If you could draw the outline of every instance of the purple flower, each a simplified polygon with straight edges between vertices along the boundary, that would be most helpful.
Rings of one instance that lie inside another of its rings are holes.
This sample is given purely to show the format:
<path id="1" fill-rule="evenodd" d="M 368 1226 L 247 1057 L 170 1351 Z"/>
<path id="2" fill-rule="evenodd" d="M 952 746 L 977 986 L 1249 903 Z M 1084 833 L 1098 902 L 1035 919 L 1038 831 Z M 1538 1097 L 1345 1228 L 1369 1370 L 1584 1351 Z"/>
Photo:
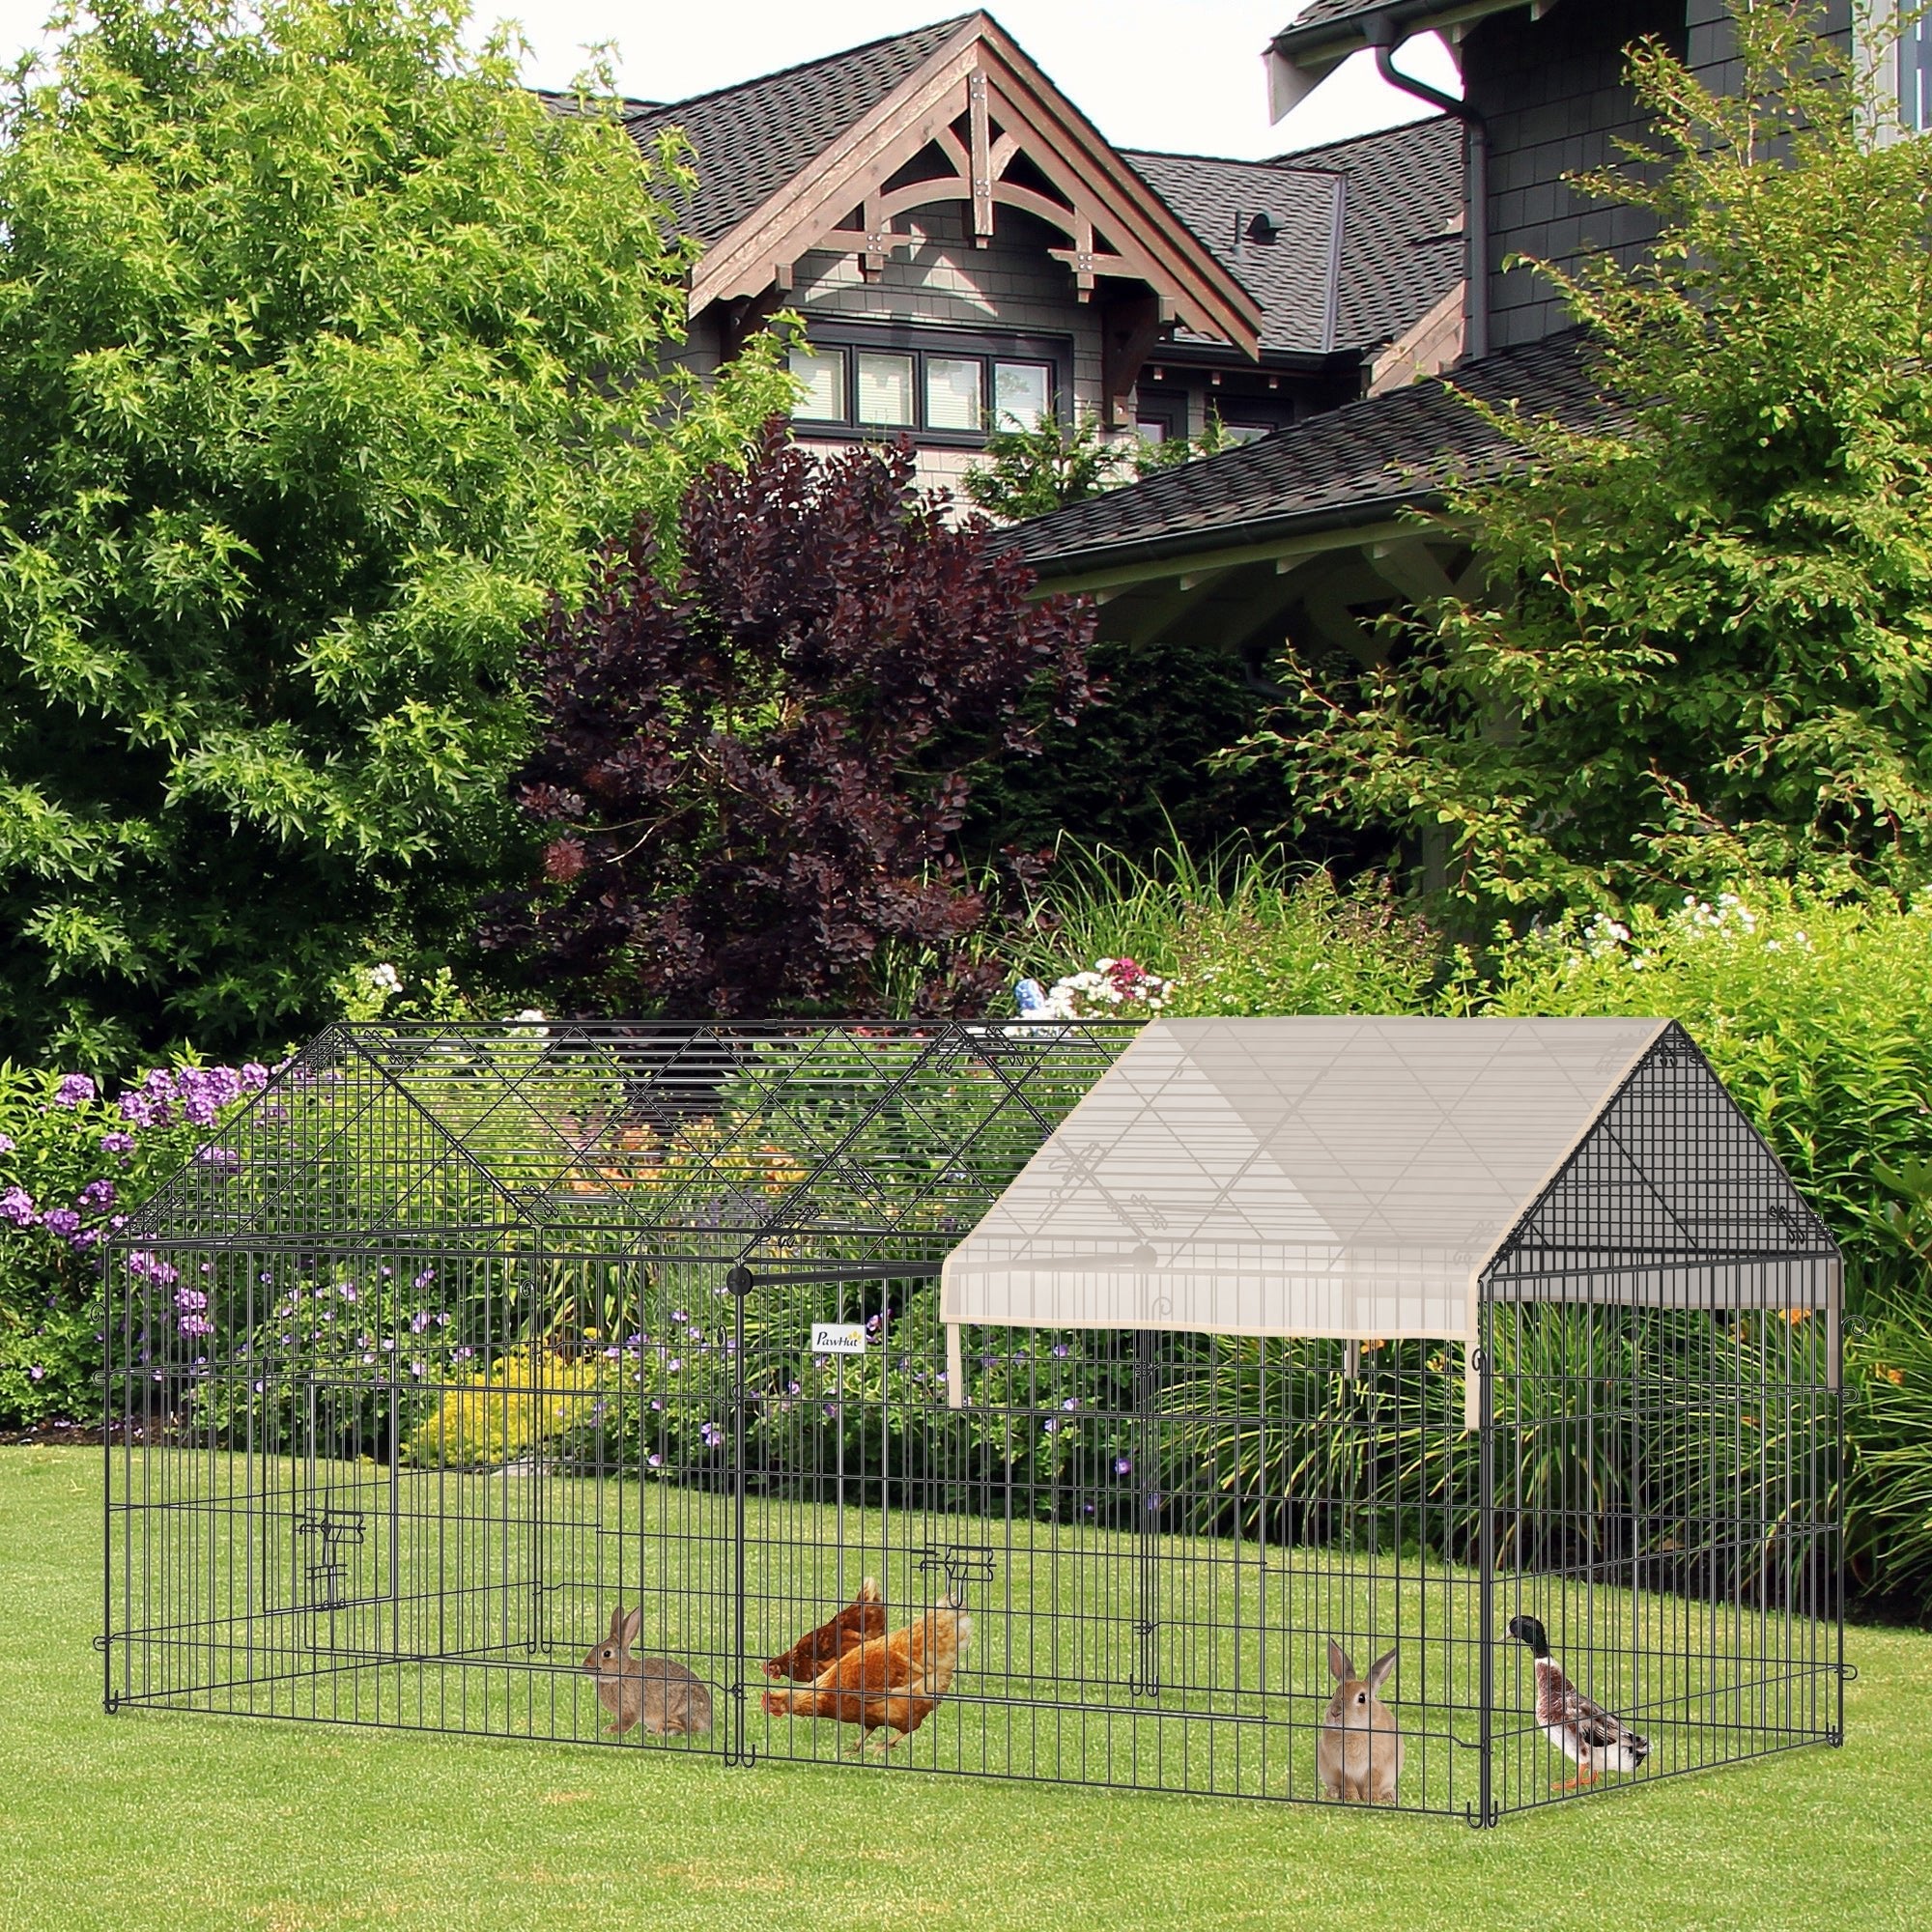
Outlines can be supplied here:
<path id="1" fill-rule="evenodd" d="M 30 1380 L 39 1381 L 44 1378 L 45 1370 L 42 1365 L 34 1364 L 29 1369 Z"/>
<path id="2" fill-rule="evenodd" d="M 7 1220 L 19 1229 L 34 1225 L 38 1217 L 33 1198 L 17 1184 L 0 1194 L 0 1220 Z"/>
<path id="3" fill-rule="evenodd" d="M 1132 1463 L 1130 1458 L 1123 1456 L 1116 1457 L 1114 1464 L 1115 1474 L 1123 1476 L 1132 1472 Z"/>
<path id="4" fill-rule="evenodd" d="M 702 1439 L 707 1446 L 714 1447 L 722 1445 L 724 1439 L 724 1432 L 715 1424 L 708 1421 L 702 1425 L 700 1433 Z"/>
<path id="5" fill-rule="evenodd" d="M 17 1144 L 12 1136 L 0 1132 L 0 1153 L 15 1151 Z"/>
<path id="6" fill-rule="evenodd" d="M 1079 1397 L 1068 1397 L 1062 1403 L 1062 1409 L 1071 1411 L 1079 1406 Z"/>
<path id="7" fill-rule="evenodd" d="M 1052 1351 L 1053 1357 L 1063 1359 L 1068 1356 L 1071 1350 L 1065 1344 L 1059 1344 L 1054 1346 Z"/>
<path id="8" fill-rule="evenodd" d="M 258 1092 L 265 1088 L 270 1077 L 269 1069 L 260 1063 L 247 1062 L 240 1069 L 240 1080 L 245 1090 Z"/>
<path id="9" fill-rule="evenodd" d="M 42 1225 L 51 1234 L 65 1239 L 74 1235 L 80 1227 L 80 1216 L 71 1208 L 57 1208 L 49 1209 L 43 1216 Z"/>
<path id="10" fill-rule="evenodd" d="M 662 1458 L 660 1454 L 653 1453 L 647 1458 L 648 1465 L 653 1468 L 662 1467 Z"/>
<path id="11" fill-rule="evenodd" d="M 413 1278 L 412 1286 L 417 1289 L 425 1288 L 435 1280 L 435 1271 L 434 1266 L 426 1269 Z"/>
<path id="12" fill-rule="evenodd" d="M 124 1155 L 132 1151 L 136 1144 L 133 1135 L 119 1131 L 111 1131 L 101 1136 L 99 1144 L 101 1151 L 105 1152 Z"/>
<path id="13" fill-rule="evenodd" d="M 138 1127 L 154 1124 L 166 1124 L 169 1117 L 166 1106 L 157 1107 L 150 1097 L 136 1091 L 130 1091 L 120 1095 L 118 1106 L 121 1117 L 130 1124 Z"/>
<path id="14" fill-rule="evenodd" d="M 56 1088 L 52 1102 L 54 1106 L 67 1110 L 94 1100 L 97 1094 L 95 1082 L 87 1075 L 75 1073 L 63 1076 Z"/>
<path id="15" fill-rule="evenodd" d="M 74 1207 L 85 1213 L 104 1213 L 114 1206 L 116 1195 L 114 1184 L 105 1179 L 97 1179 L 83 1187 L 75 1198 Z"/>
<path id="16" fill-rule="evenodd" d="M 667 1364 L 667 1368 L 669 1373 L 678 1373 L 682 1367 L 681 1358 L 671 1357 Z"/>
<path id="17" fill-rule="evenodd" d="M 213 1168 L 225 1175 L 239 1173 L 242 1164 L 240 1155 L 236 1151 L 210 1144 L 205 1144 L 196 1150 L 194 1157 L 197 1163 Z"/>
<path id="18" fill-rule="evenodd" d="M 419 1334 L 425 1331 L 431 1324 L 433 1318 L 429 1311 L 418 1311 L 412 1317 L 410 1324 L 412 1332 Z"/>

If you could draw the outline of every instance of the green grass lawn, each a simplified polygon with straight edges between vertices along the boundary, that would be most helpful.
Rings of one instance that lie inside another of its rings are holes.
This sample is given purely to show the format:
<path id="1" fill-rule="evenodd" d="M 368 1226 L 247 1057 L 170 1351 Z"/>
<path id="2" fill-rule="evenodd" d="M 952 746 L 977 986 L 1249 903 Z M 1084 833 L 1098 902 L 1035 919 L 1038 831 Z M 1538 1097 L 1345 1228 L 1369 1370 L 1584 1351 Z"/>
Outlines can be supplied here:
<path id="1" fill-rule="evenodd" d="M 0 1449 L 0 1928 L 422 1926 L 991 1927 L 1331 1928 L 1805 1927 L 1921 1926 L 1932 1876 L 1924 1821 L 1932 1804 L 1932 1637 L 1874 1629 L 1851 1634 L 1850 1742 L 1514 1819 L 1483 1834 L 1439 1820 L 781 1764 L 730 1770 L 715 1760 L 143 1711 L 102 1716 L 99 1686 L 100 1459 L 98 1452 Z"/>

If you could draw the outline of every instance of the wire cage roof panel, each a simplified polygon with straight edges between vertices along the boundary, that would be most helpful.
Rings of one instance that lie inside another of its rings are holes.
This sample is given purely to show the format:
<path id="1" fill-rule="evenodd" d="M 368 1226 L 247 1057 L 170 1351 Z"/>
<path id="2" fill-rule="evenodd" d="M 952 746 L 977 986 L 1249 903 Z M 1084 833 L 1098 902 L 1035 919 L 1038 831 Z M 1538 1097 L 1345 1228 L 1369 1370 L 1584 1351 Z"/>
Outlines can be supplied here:
<path id="1" fill-rule="evenodd" d="M 480 1253 L 543 1245 L 555 1254 L 717 1256 L 729 1260 L 938 1263 L 1112 1061 L 1132 1031 L 1120 1024 L 798 1026 L 514 1024 L 413 1033 L 332 1027 L 280 1070 L 248 1110 L 139 1210 L 121 1243 L 456 1246 Z"/>
<path id="2" fill-rule="evenodd" d="M 1476 1281 L 1506 1253 L 1512 1284 L 1546 1297 L 1822 1305 L 1836 1279 L 1829 1239 L 1682 1032 L 1660 1019 L 1304 1018 L 1157 1020 L 1140 1034 L 944 1264 L 944 1315 L 948 1321 L 1345 1337 L 1467 1336 Z M 1655 1059 L 1677 1068 L 1676 1113 L 1657 1123 L 1641 1104 L 1628 1107 L 1619 1143 L 1605 1119 Z M 1750 1203 L 1741 1217 L 1732 1184 L 1746 1173 Z M 1747 1292 L 1732 1278 L 1746 1262 L 1754 1271 Z"/>

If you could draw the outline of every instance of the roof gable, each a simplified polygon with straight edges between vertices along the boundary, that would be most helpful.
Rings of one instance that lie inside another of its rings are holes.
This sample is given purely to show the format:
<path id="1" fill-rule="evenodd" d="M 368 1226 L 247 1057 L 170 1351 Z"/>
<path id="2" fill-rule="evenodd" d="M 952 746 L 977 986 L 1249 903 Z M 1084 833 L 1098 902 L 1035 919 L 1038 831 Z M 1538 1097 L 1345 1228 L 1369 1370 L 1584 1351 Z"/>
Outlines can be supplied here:
<path id="1" fill-rule="evenodd" d="M 1023 210 L 1063 232 L 1067 246 L 1050 251 L 1070 270 L 1076 296 L 1087 300 L 1104 281 L 1144 284 L 1168 319 L 1254 354 L 1262 316 L 1253 297 L 988 15 L 980 12 L 629 120 L 640 141 L 681 126 L 694 143 L 700 185 L 689 220 L 706 250 L 693 277 L 691 310 L 788 287 L 794 263 L 814 248 L 851 249 L 869 267 L 915 239 L 894 233 L 895 218 L 918 207 L 954 200 L 969 206 L 968 231 L 977 242 L 991 239 L 996 206 Z"/>

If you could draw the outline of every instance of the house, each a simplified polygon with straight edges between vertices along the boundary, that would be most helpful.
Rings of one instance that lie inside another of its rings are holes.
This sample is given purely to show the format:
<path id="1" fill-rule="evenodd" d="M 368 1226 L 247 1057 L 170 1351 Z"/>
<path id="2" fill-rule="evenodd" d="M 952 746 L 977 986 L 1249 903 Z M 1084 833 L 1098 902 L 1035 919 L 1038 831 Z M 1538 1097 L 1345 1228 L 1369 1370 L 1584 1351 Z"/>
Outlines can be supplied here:
<path id="1" fill-rule="evenodd" d="M 1132 643 L 1217 641 L 1258 665 L 1291 637 L 1304 649 L 1336 648 L 1374 663 L 1380 647 L 1369 625 L 1391 607 L 1465 582 L 1471 551 L 1450 531 L 1421 533 L 1405 513 L 1431 504 L 1447 473 L 1478 473 L 1517 460 L 1519 454 L 1439 383 L 1372 393 L 1268 440 L 1018 526 L 1011 541 L 1050 590 L 1088 590 L 1100 599 L 1102 636 Z M 1268 80 L 1276 114 L 1285 112 L 1352 54 L 1371 49 L 1384 75 L 1402 84 L 1401 46 L 1416 34 L 1441 32 L 1462 66 L 1463 99 L 1437 102 L 1459 124 L 1464 148 L 1463 361 L 1455 369 L 1457 385 L 1494 404 L 1515 401 L 1583 427 L 1606 412 L 1584 362 L 1585 347 L 1546 279 L 1514 257 L 1571 264 L 1603 249 L 1635 262 L 1654 237 L 1644 211 L 1589 203 L 1565 178 L 1618 159 L 1617 140 L 1640 137 L 1644 124 L 1623 75 L 1626 47 L 1655 35 L 1721 92 L 1734 77 L 1729 25 L 1718 0 L 1315 0 L 1268 46 Z M 1925 43 L 1914 38 L 1900 46 L 1899 90 L 1918 126 Z M 1834 0 L 1828 30 L 1850 35 L 1847 0 Z"/>
<path id="2" fill-rule="evenodd" d="M 703 249 L 692 278 L 687 364 L 706 374 L 783 309 L 804 317 L 808 338 L 792 357 L 807 393 L 794 417 L 800 439 L 833 447 L 870 438 L 911 438 L 921 483 L 952 485 L 979 456 L 990 428 L 1087 418 L 1152 440 L 1199 432 L 1211 409 L 1240 436 L 1258 436 L 1453 358 L 1461 337 L 1461 154 L 1435 126 L 1258 164 L 1116 151 L 986 13 L 972 13 L 680 102 L 637 104 L 625 121 L 640 143 L 677 127 L 695 148 L 699 184 L 685 223 Z"/>

